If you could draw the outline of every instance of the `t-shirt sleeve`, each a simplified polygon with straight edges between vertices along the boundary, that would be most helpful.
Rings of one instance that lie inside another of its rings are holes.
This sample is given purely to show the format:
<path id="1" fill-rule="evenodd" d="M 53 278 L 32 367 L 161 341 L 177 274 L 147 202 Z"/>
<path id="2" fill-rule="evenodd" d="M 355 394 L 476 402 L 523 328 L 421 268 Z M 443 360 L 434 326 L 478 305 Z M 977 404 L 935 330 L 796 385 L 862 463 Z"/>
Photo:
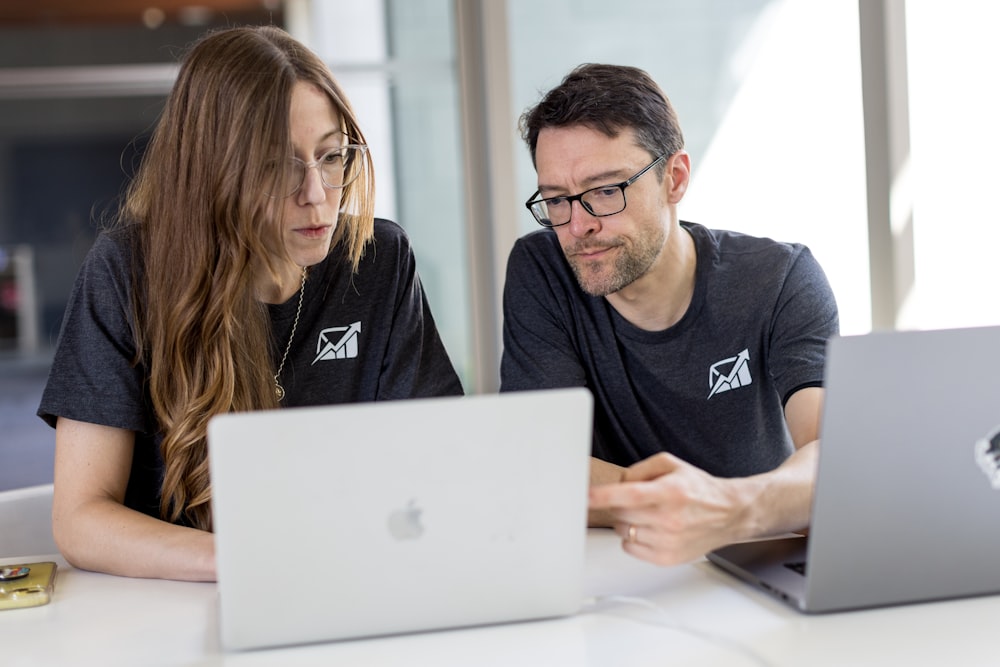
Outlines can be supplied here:
<path id="1" fill-rule="evenodd" d="M 769 357 L 771 373 L 784 405 L 793 393 L 805 387 L 822 385 L 824 370 L 826 347 L 828 340 L 839 332 L 839 315 L 834 295 L 824 272 L 808 248 L 803 247 L 792 263 L 782 286 L 772 322 Z"/>
<path id="2" fill-rule="evenodd" d="M 396 276 L 385 276 L 395 282 L 395 289 L 387 292 L 395 294 L 388 345 L 382 366 L 378 386 L 378 400 L 386 400 L 464 394 L 463 387 L 441 339 L 417 270 L 415 257 L 407 237 L 401 228 L 395 227 L 396 237 L 391 242 L 396 253 Z M 386 243 L 378 245 L 379 261 L 388 263 Z"/>
<path id="3" fill-rule="evenodd" d="M 78 274 L 68 302 L 49 375 L 37 414 L 53 427 L 59 416 L 81 421 L 143 432 L 151 432 L 144 408 L 144 387 L 142 370 L 133 363 L 136 355 L 132 324 L 130 289 L 131 277 L 126 252 L 120 239 L 113 239 L 109 234 L 100 234 L 88 254 Z"/>
<path id="4" fill-rule="evenodd" d="M 586 376 L 572 330 L 565 323 L 574 321 L 565 310 L 573 307 L 572 299 L 565 297 L 567 288 L 567 270 L 552 265 L 562 259 L 553 254 L 559 250 L 548 246 L 552 240 L 537 232 L 517 241 L 509 255 L 503 297 L 503 352 L 501 362 L 501 391 L 517 391 L 586 385 Z"/>

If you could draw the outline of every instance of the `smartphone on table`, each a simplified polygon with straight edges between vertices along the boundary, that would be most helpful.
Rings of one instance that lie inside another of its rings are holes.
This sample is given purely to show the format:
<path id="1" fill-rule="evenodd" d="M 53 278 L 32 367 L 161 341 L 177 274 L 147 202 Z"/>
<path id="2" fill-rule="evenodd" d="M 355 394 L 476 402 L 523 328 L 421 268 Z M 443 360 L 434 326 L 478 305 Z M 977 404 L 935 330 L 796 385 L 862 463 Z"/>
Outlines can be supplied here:
<path id="1" fill-rule="evenodd" d="M 38 562 L 0 566 L 0 610 L 38 606 L 46 604 L 50 601 L 54 588 L 55 575 L 57 566 L 55 562 Z"/>

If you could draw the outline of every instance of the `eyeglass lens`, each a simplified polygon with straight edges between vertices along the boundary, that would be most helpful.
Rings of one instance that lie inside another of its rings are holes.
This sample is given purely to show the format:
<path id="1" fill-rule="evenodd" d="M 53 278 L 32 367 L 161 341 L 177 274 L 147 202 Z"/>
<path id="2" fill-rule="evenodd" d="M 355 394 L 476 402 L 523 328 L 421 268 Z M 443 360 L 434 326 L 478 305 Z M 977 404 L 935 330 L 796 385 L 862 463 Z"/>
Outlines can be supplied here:
<path id="1" fill-rule="evenodd" d="M 328 188 L 333 189 L 345 187 L 355 180 L 361 172 L 363 146 L 345 146 L 327 152 L 316 161 L 308 164 L 297 158 L 290 158 L 272 163 L 270 172 L 266 174 L 267 181 L 265 187 L 267 194 L 274 197 L 287 197 L 297 192 L 305 181 L 308 169 L 316 167 L 319 171 L 323 184 Z"/>
<path id="2" fill-rule="evenodd" d="M 541 200 L 532 204 L 532 211 L 542 224 L 553 226 L 559 226 L 568 223 L 572 215 L 572 203 L 574 199 L 578 199 L 591 215 L 598 216 L 607 216 L 621 212 L 626 206 L 624 191 L 619 185 L 611 185 L 589 190 L 575 197 L 557 197 Z"/>

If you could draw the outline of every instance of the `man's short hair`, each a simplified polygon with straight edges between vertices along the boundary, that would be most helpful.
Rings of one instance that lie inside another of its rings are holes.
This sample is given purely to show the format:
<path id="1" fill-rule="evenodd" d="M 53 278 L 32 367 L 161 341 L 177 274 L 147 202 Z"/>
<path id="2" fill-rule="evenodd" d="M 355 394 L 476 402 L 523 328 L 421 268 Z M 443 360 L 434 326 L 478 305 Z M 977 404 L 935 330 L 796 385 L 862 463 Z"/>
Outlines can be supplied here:
<path id="1" fill-rule="evenodd" d="M 522 139 L 527 143 L 534 165 L 539 132 L 544 128 L 583 125 L 613 138 L 629 127 L 633 130 L 638 145 L 644 148 L 654 157 L 664 154 L 669 156 L 684 147 L 683 136 L 677 116 L 669 100 L 653 79 L 644 71 L 636 67 L 602 64 L 581 64 L 565 76 L 559 85 L 551 90 L 534 106 L 525 111 L 520 117 L 519 128 Z M 660 164 L 657 170 L 660 177 L 666 165 Z"/>

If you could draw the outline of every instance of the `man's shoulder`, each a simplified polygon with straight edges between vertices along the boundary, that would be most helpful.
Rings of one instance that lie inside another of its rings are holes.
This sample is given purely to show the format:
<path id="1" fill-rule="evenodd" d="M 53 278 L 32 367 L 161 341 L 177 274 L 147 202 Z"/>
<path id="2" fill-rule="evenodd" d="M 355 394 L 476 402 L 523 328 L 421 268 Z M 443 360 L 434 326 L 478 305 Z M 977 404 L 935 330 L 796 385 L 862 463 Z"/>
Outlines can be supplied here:
<path id="1" fill-rule="evenodd" d="M 564 258 L 556 235 L 551 229 L 540 229 L 526 234 L 517 239 L 510 253 L 510 262 L 516 264 L 526 262 L 548 264 L 555 262 L 561 262 Z"/>
<path id="2" fill-rule="evenodd" d="M 807 247 L 800 243 L 782 241 L 763 236 L 757 236 L 733 230 L 706 227 L 696 223 L 682 222 L 683 227 L 688 230 L 694 238 L 700 254 L 708 253 L 723 261 L 727 258 L 746 258 L 758 261 L 764 258 L 795 257 L 802 253 Z"/>

